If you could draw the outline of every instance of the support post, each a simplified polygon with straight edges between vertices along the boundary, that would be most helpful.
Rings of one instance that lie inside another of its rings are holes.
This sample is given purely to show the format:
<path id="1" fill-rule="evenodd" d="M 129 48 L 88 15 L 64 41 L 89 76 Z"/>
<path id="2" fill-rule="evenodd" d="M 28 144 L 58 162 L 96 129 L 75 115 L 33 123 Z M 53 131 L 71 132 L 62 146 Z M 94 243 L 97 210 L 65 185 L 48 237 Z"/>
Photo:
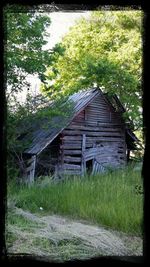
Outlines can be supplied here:
<path id="1" fill-rule="evenodd" d="M 36 155 L 32 156 L 30 161 L 31 163 L 30 167 L 27 168 L 27 182 L 30 186 L 34 181 L 35 172 L 36 160 L 36 156 L 34 156 Z"/>
<path id="2" fill-rule="evenodd" d="M 86 134 L 83 134 L 82 139 L 82 158 L 81 165 L 81 169 L 82 177 L 86 172 L 86 165 L 84 153 L 85 153 L 86 143 Z"/>

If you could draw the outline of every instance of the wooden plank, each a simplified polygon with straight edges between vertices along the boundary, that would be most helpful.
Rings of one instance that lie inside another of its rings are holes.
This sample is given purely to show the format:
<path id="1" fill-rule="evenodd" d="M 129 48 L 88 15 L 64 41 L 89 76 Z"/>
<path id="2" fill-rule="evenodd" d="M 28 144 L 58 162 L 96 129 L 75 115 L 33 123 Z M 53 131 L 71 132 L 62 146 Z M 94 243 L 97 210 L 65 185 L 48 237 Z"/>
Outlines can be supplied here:
<path id="1" fill-rule="evenodd" d="M 81 162 L 81 157 L 74 157 L 68 156 L 64 156 L 64 162 Z"/>
<path id="2" fill-rule="evenodd" d="M 81 144 L 74 144 L 76 145 L 72 144 L 63 144 L 59 147 L 64 150 L 69 149 L 67 150 L 72 149 L 81 149 Z"/>
<path id="3" fill-rule="evenodd" d="M 65 146 L 69 145 L 73 145 L 72 146 L 77 148 L 77 145 L 80 149 L 81 145 L 81 141 L 74 140 L 74 141 L 67 139 L 69 140 L 63 140 L 62 143 L 63 147 L 65 144 Z"/>
<path id="4" fill-rule="evenodd" d="M 92 148 L 94 143 L 95 142 L 89 142 L 87 143 L 86 141 L 86 148 Z"/>
<path id="5" fill-rule="evenodd" d="M 101 116 L 101 114 L 107 114 L 108 116 L 109 112 L 109 111 L 105 109 L 101 109 L 96 107 L 97 108 L 91 108 L 87 110 L 87 112 L 89 116 L 92 115 L 97 115 Z"/>
<path id="6" fill-rule="evenodd" d="M 97 141 L 101 141 L 114 142 L 112 141 L 116 142 L 120 142 L 123 141 L 123 137 L 120 136 L 120 137 L 115 136 L 117 137 L 104 136 L 106 137 L 102 136 L 99 136 L 99 134 L 94 133 L 96 134 L 93 133 L 91 134 L 87 134 L 87 137 L 93 137 L 91 136 L 95 137 L 99 137 L 97 139 Z"/>
<path id="7" fill-rule="evenodd" d="M 81 166 L 80 165 L 70 164 L 65 163 L 64 165 L 63 163 L 63 169 L 65 170 L 67 169 L 70 170 L 68 169 L 73 170 L 79 169 L 77 170 L 81 169 Z"/>
<path id="8" fill-rule="evenodd" d="M 82 125 L 84 121 L 84 119 L 79 119 L 79 118 L 75 120 L 72 121 Z"/>
<path id="9" fill-rule="evenodd" d="M 84 108 L 84 107 L 88 102 L 87 98 L 86 97 L 84 101 L 83 97 L 81 103 L 79 100 L 75 107 L 76 112 L 79 112 L 79 110 Z"/>
<path id="10" fill-rule="evenodd" d="M 93 135 L 94 137 L 95 134 L 101 137 L 101 136 L 104 137 L 124 137 L 124 135 L 122 133 L 118 132 L 103 132 L 99 131 L 101 132 L 88 132 L 88 136 L 92 136 Z"/>
<path id="11" fill-rule="evenodd" d="M 82 175 L 84 175 L 86 171 L 86 164 L 84 155 L 86 146 L 86 136 L 87 135 L 83 134 L 82 145 L 82 158 L 81 169 Z"/>
<path id="12" fill-rule="evenodd" d="M 97 141 L 102 142 L 102 141 L 107 142 L 120 142 L 124 139 L 120 137 L 121 138 L 117 137 L 112 138 L 108 137 L 103 137 L 99 136 L 99 139 L 98 137 Z"/>
<path id="13" fill-rule="evenodd" d="M 93 142 L 90 142 L 86 143 L 86 146 L 91 144 L 94 145 L 92 144 L 96 143 L 97 148 L 101 149 L 100 148 L 105 150 L 110 149 L 115 149 L 117 151 L 121 151 L 121 153 L 123 149 L 118 148 L 118 143 L 120 142 L 111 142 L 106 140 L 104 141 L 98 140 L 100 139 L 96 140 L 93 139 Z"/>
<path id="14" fill-rule="evenodd" d="M 87 161 L 94 158 L 94 156 L 96 156 L 99 151 L 97 148 L 89 148 L 91 149 L 86 149 L 83 153 L 83 157 L 85 161 Z"/>
<path id="15" fill-rule="evenodd" d="M 103 157 L 95 157 L 96 159 L 99 163 L 106 162 L 110 162 L 110 163 L 114 161 L 118 161 L 116 162 L 120 161 L 119 157 L 117 158 L 118 157 L 113 157 L 113 155 L 110 159 L 108 156 L 109 155 L 103 155 Z"/>
<path id="16" fill-rule="evenodd" d="M 98 116 L 100 117 L 96 116 L 88 116 L 87 123 L 90 122 L 90 123 L 93 122 L 96 124 L 99 122 L 106 122 L 104 121 L 109 122 L 109 117 L 107 116 L 100 116 L 102 117 Z"/>
<path id="17" fill-rule="evenodd" d="M 101 108 L 104 107 L 108 109 L 109 109 L 107 104 L 103 101 L 100 99 L 99 100 L 95 100 L 90 103 L 87 107 L 88 108 L 92 107 L 96 107 L 100 106 Z"/>
<path id="18" fill-rule="evenodd" d="M 61 138 L 62 141 L 68 141 L 66 140 L 73 141 L 81 141 L 82 140 L 82 136 L 71 136 L 67 135 Z"/>
<path id="19" fill-rule="evenodd" d="M 107 105 L 103 105 L 102 103 L 97 102 L 93 103 L 95 102 L 92 103 L 91 101 L 91 104 L 86 107 L 86 109 L 89 109 L 93 108 L 94 110 L 94 108 L 97 109 L 97 107 L 101 109 L 104 109 L 109 110 Z"/>
<path id="20" fill-rule="evenodd" d="M 104 167 L 110 167 L 117 166 L 121 165 L 121 163 L 117 161 L 113 161 L 111 162 L 104 162 L 102 163 Z"/>
<path id="21" fill-rule="evenodd" d="M 116 151 L 113 147 L 113 150 L 110 146 L 110 148 L 106 150 L 106 148 L 96 148 L 98 147 L 94 148 L 86 149 L 84 153 L 84 157 L 86 161 L 87 161 L 94 158 L 95 157 L 101 156 L 102 158 L 110 156 L 111 154 L 115 154 L 115 150 Z"/>
<path id="22" fill-rule="evenodd" d="M 72 130 L 64 130 L 63 133 L 65 135 L 69 135 L 74 136 L 83 134 L 80 132 L 82 131 L 76 130 L 77 131 Z"/>
<path id="23" fill-rule="evenodd" d="M 94 126 L 90 126 L 78 125 L 72 124 L 68 126 L 65 130 L 72 130 L 76 129 L 79 130 L 94 131 L 92 130 L 97 131 L 112 131 L 110 132 L 116 131 L 114 132 L 122 131 L 122 128 L 120 127 L 116 127 L 111 124 L 108 124 L 106 127 L 106 123 L 104 127 L 104 125 L 96 126 L 98 127 Z"/>
<path id="24" fill-rule="evenodd" d="M 81 175 L 81 171 L 79 170 L 64 170 L 63 174 L 64 172 L 64 175 Z"/>
<path id="25" fill-rule="evenodd" d="M 104 139 L 103 136 L 105 135 L 100 132 L 94 132 L 84 131 L 83 133 L 87 135 L 87 137 L 93 136 L 97 137 L 101 137 L 103 142 Z M 79 130 L 74 131 L 70 130 L 66 130 L 65 133 L 67 135 L 73 136 L 75 135 L 80 136 L 82 133 L 82 131 L 77 131 Z M 125 137 L 122 135 L 121 134 L 119 138 L 118 136 L 118 139 L 114 137 L 115 139 L 115 140 L 113 139 L 111 140 L 109 137 L 110 141 L 118 141 L 120 140 L 120 141 Z M 108 137 L 110 136 L 108 133 Z M 107 134 L 106 135 L 107 137 Z"/>
<path id="26" fill-rule="evenodd" d="M 29 184 L 29 185 L 34 182 L 35 169 L 36 163 L 36 156 L 34 156 L 36 155 L 32 156 L 33 163 L 31 165 L 32 169 L 31 167 L 29 178 L 29 182 L 28 180 Z"/>
<path id="27" fill-rule="evenodd" d="M 76 121 L 80 120 L 84 120 L 85 114 L 84 110 L 82 111 L 78 114 L 78 115 L 74 117 L 73 121 L 75 121 L 78 120 Z"/>
<path id="28" fill-rule="evenodd" d="M 105 170 L 104 166 L 100 163 L 99 163 L 96 161 L 94 161 L 92 173 L 93 174 L 100 172 L 99 173 L 106 171 Z"/>
<path id="29" fill-rule="evenodd" d="M 87 113 L 92 111 L 93 112 L 98 112 L 96 113 L 101 112 L 109 112 L 109 111 L 105 105 L 105 107 L 101 107 L 101 105 L 96 105 L 98 106 L 89 106 L 86 110 Z"/>
<path id="30" fill-rule="evenodd" d="M 104 149 L 106 150 L 101 150 L 103 151 L 99 150 L 97 152 L 97 157 L 99 157 L 110 156 L 110 158 L 113 154 L 113 156 L 118 155 L 119 157 L 119 153 L 114 149 Z M 86 154 L 89 155 L 90 155 L 90 151 L 89 153 Z M 94 154 L 94 151 L 93 152 Z"/>
<path id="31" fill-rule="evenodd" d="M 74 155 L 80 155 L 81 154 L 81 150 L 64 150 L 63 153 L 64 151 L 64 155 L 71 155 L 69 156 Z"/>
<path id="32" fill-rule="evenodd" d="M 88 117 L 87 116 L 87 120 L 88 118 L 89 117 L 92 117 L 97 116 L 97 119 L 101 117 L 102 116 L 109 116 L 109 111 L 101 110 L 101 111 L 94 109 L 96 110 L 92 109 L 94 110 L 91 109 L 87 111 L 88 114 L 87 115 Z"/>

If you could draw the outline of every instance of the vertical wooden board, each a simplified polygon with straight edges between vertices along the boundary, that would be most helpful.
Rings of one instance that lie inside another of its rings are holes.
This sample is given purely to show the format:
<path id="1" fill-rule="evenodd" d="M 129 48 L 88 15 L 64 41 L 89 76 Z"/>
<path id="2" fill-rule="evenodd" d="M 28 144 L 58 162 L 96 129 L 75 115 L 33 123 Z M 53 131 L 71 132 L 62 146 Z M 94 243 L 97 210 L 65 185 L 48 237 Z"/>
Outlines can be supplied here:
<path id="1" fill-rule="evenodd" d="M 35 171 L 36 163 L 36 156 L 33 156 L 33 169 L 32 173 L 31 182 L 34 182 Z"/>
<path id="2" fill-rule="evenodd" d="M 86 164 L 84 156 L 84 154 L 86 146 L 86 134 L 83 134 L 82 145 L 82 156 L 81 171 L 83 176 L 86 171 Z"/>
<path id="3" fill-rule="evenodd" d="M 32 156 L 30 160 L 27 162 L 30 163 L 30 166 L 26 168 L 26 174 L 27 182 L 29 185 L 33 183 L 34 181 L 35 172 L 36 162 L 36 156 L 34 156 L 36 155 Z"/>

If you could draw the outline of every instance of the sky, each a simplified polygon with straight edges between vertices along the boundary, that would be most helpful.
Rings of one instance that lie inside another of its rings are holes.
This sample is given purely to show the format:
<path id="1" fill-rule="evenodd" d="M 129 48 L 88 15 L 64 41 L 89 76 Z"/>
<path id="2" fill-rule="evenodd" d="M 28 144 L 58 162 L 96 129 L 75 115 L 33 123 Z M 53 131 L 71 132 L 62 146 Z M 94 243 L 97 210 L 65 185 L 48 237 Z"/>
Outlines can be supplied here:
<path id="1" fill-rule="evenodd" d="M 82 17 L 88 18 L 89 14 L 90 16 L 90 11 L 85 11 L 81 12 L 55 12 L 47 13 L 43 14 L 46 15 L 50 16 L 51 20 L 51 24 L 50 25 L 47 29 L 47 33 L 49 34 L 47 46 L 46 44 L 43 48 L 44 49 L 52 49 L 56 43 L 60 42 L 63 36 L 68 32 L 70 27 L 74 25 L 76 21 L 77 20 Z M 34 96 L 39 92 L 40 81 L 34 74 L 34 76 L 30 74 L 28 79 L 30 83 L 31 81 L 31 88 L 30 93 L 31 91 Z M 19 95 L 18 96 L 21 102 L 25 102 L 26 92 L 24 92 Z"/>
<path id="2" fill-rule="evenodd" d="M 53 12 L 49 15 L 51 19 L 51 24 L 47 31 L 50 35 L 49 41 L 47 45 L 46 44 L 46 48 L 52 48 L 55 44 L 59 42 L 64 35 L 68 32 L 69 28 L 75 24 L 75 21 L 82 17 L 88 18 L 87 17 L 89 16 L 90 12 L 88 11 L 84 12 Z"/>

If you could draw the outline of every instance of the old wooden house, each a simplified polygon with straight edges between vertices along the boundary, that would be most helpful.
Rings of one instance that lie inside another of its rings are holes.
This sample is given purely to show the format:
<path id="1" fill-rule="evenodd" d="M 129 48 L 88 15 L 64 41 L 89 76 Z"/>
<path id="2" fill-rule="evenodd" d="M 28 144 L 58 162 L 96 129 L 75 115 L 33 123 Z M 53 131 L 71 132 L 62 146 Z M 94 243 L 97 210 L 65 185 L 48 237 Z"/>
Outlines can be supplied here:
<path id="1" fill-rule="evenodd" d="M 130 150 L 136 149 L 136 144 L 137 139 L 131 130 L 129 126 L 125 123 L 122 114 L 126 111 L 115 94 L 111 100 L 98 88 L 91 88 L 93 89 L 83 90 L 70 96 L 69 100 L 71 100 L 73 104 L 72 113 L 70 117 L 68 117 L 63 126 L 58 122 L 62 119 L 60 118 L 55 118 L 57 122 L 57 127 L 51 126 L 44 128 L 39 126 L 38 129 L 34 129 L 29 147 L 25 149 L 23 154 L 26 168 L 24 174 L 29 182 L 33 181 L 35 177 L 44 174 L 50 174 L 56 177 L 62 177 L 64 174 L 69 175 L 83 175 L 87 172 L 91 173 L 102 172 L 109 168 L 116 168 L 126 164 L 129 157 Z"/>

